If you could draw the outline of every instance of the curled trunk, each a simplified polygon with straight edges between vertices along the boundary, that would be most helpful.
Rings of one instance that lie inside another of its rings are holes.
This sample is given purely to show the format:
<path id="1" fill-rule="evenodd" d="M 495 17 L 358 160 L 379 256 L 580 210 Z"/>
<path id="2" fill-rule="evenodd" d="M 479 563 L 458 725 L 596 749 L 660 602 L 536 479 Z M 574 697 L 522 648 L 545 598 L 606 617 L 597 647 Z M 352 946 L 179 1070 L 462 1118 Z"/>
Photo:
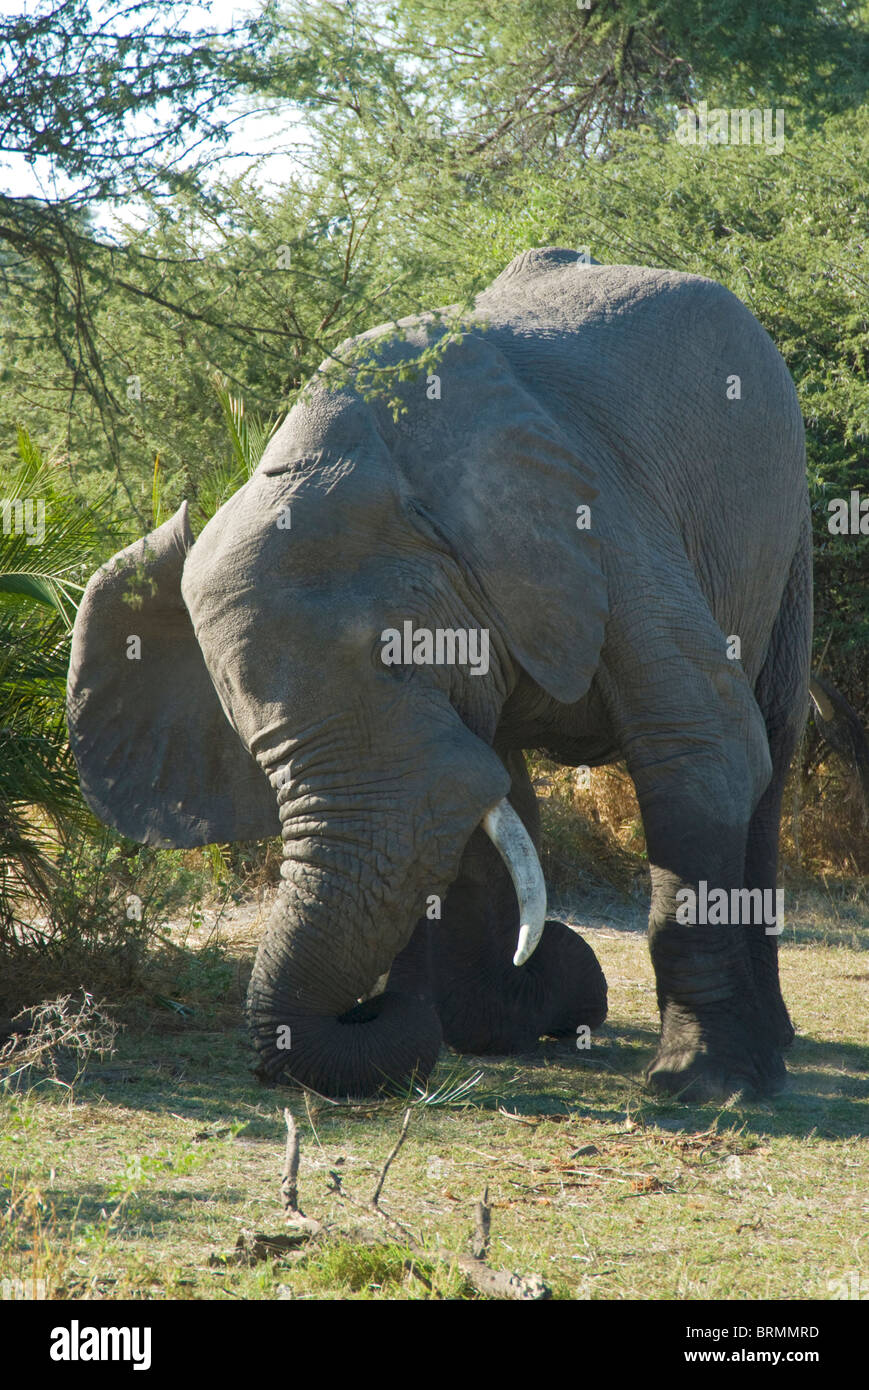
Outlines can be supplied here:
<path id="1" fill-rule="evenodd" d="M 326 753 L 314 742 L 288 766 L 270 774 L 278 795 L 284 844 L 283 882 L 256 959 L 248 994 L 248 1019 L 265 1077 L 289 1079 L 329 1096 L 364 1096 L 426 1078 L 436 1063 L 443 1035 L 433 1000 L 417 984 L 375 991 L 407 943 L 429 895 L 444 895 L 456 875 L 464 847 L 478 822 L 503 796 L 509 782 L 503 764 L 446 709 L 429 718 L 426 743 L 400 723 L 410 717 L 401 706 L 389 726 L 394 740 L 388 758 L 375 749 L 368 765 L 356 756 L 354 790 L 343 788 L 344 746 Z M 423 784 L 418 773 L 421 765 L 429 775 Z"/>
<path id="2" fill-rule="evenodd" d="M 255 1045 L 261 1057 L 261 1073 L 271 1079 L 288 1079 L 330 1096 L 365 1096 L 390 1088 L 406 1088 L 413 1078 L 424 1079 L 434 1067 L 441 1044 L 441 1028 L 435 1009 L 424 1000 L 390 989 L 366 998 L 375 981 L 387 971 L 408 934 L 405 924 L 382 909 L 369 930 L 340 875 L 293 873 L 282 885 L 256 959 L 248 994 L 248 1015 Z"/>

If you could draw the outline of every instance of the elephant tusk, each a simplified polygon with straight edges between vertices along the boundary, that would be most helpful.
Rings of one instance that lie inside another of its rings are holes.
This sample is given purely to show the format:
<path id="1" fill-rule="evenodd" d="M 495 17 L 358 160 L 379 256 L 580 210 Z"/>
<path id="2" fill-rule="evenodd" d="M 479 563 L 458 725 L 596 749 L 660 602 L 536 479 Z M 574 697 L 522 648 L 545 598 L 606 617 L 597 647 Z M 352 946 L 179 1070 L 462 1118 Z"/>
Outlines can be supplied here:
<path id="1" fill-rule="evenodd" d="M 542 872 L 535 848 L 521 820 L 506 799 L 502 800 L 482 818 L 481 825 L 501 856 L 509 872 L 515 888 L 519 905 L 520 925 L 517 948 L 513 960 L 514 965 L 520 966 L 530 958 L 538 944 L 543 931 L 546 914 L 546 890 Z"/>

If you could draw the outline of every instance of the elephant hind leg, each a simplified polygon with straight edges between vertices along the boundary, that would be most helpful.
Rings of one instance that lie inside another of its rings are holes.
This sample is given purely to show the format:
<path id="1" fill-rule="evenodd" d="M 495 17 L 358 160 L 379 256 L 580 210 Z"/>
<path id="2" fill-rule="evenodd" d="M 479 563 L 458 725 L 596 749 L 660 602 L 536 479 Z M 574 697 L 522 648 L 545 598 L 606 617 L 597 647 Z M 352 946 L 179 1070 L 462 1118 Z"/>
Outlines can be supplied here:
<path id="1" fill-rule="evenodd" d="M 753 692 L 740 665 L 728 659 L 720 628 L 699 610 L 694 615 L 689 658 L 677 649 L 678 633 L 658 636 L 659 664 L 641 687 L 626 678 L 615 683 L 611 703 L 644 820 L 652 882 L 649 941 L 661 1017 L 660 1048 L 646 1073 L 650 1087 L 694 1101 L 776 1093 L 785 1083 L 786 1073 L 771 1020 L 758 995 L 744 925 L 742 891 L 749 824 L 771 777 L 767 732 Z"/>
<path id="2" fill-rule="evenodd" d="M 686 796 L 667 810 L 641 804 L 648 839 L 652 881 L 649 941 L 661 1018 L 661 1037 L 657 1053 L 646 1074 L 649 1086 L 688 1101 L 723 1100 L 738 1092 L 749 1098 L 775 1094 L 785 1085 L 786 1076 L 775 1026 L 757 991 L 744 925 L 728 920 L 733 890 L 740 889 L 747 831 L 715 813 L 716 790 L 725 795 L 724 777 L 716 789 L 710 774 L 706 804 Z M 724 921 L 717 906 L 724 902 Z"/>
<path id="3" fill-rule="evenodd" d="M 790 759 L 799 739 L 799 731 L 791 729 L 769 734 L 775 769 L 771 783 L 751 820 L 746 848 L 744 886 L 751 891 L 758 889 L 772 898 L 776 891 L 781 804 Z M 796 1035 L 781 991 L 778 958 L 778 934 L 766 931 L 763 926 L 746 926 L 744 930 L 756 990 L 762 1007 L 768 1011 L 774 1023 L 778 1046 L 789 1047 Z"/>
<path id="4" fill-rule="evenodd" d="M 801 735 L 808 705 L 812 616 L 810 530 L 808 526 L 793 561 L 781 606 L 754 693 L 765 722 L 773 770 L 771 780 L 753 816 L 749 828 L 745 864 L 745 888 L 776 891 L 782 798 L 790 764 Z M 780 989 L 778 959 L 778 936 L 747 926 L 748 947 L 758 995 L 774 1019 L 779 1046 L 786 1047 L 794 1040 L 794 1030 Z"/>

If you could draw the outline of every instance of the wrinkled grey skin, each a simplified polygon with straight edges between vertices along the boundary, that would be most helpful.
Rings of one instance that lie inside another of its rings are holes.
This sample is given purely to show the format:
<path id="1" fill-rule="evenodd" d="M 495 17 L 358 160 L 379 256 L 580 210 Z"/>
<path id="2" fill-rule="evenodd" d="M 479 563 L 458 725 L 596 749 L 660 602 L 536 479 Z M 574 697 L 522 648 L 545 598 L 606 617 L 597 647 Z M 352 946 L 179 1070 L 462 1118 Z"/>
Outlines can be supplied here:
<path id="1" fill-rule="evenodd" d="M 785 1080 L 781 1051 L 794 1036 L 778 985 L 777 940 L 760 926 L 679 925 L 675 894 L 684 886 L 775 888 L 781 789 L 807 706 L 811 620 L 810 533 L 802 424 L 792 381 L 769 337 L 732 294 L 706 279 L 653 269 L 582 265 L 571 250 L 523 252 L 479 298 L 466 336 L 440 362 L 441 399 L 429 399 L 424 376 L 401 384 L 405 416 L 321 383 L 296 404 L 253 476 L 192 542 L 185 510 L 92 579 L 75 626 L 68 720 L 85 793 L 97 814 L 143 842 L 188 845 L 270 835 L 281 823 L 284 881 L 255 965 L 249 999 L 251 1026 L 266 1074 L 285 1073 L 329 1094 L 360 1093 L 432 1066 L 442 1037 L 464 1049 L 514 1048 L 604 1017 L 605 985 L 588 947 L 554 922 L 527 966 L 513 967 L 517 906 L 505 869 L 478 824 L 506 793 L 534 833 L 535 807 L 520 750 L 539 747 L 569 766 L 626 759 L 640 801 L 652 874 L 650 941 L 663 1029 L 649 1084 L 693 1098 L 775 1092 Z M 417 627 L 488 629 L 491 667 L 484 677 L 458 666 L 383 666 L 381 632 L 408 619 Z M 408 320 L 408 343 L 383 340 L 383 361 L 410 357 L 438 328 Z M 125 603 L 130 561 L 144 561 L 152 589 L 137 610 Z M 431 894 L 445 896 L 443 921 L 426 921 L 424 907 Z M 142 660 L 126 660 L 127 635 L 142 636 Z M 356 1006 L 392 967 L 386 991 Z M 279 1050 L 278 1027 L 291 1025 L 291 1050 Z M 576 527 L 581 505 L 591 505 L 591 530 Z M 741 638 L 741 660 L 727 657 L 728 636 Z M 741 378 L 741 399 L 728 400 L 728 378 Z M 291 530 L 277 523 L 291 506 Z"/>

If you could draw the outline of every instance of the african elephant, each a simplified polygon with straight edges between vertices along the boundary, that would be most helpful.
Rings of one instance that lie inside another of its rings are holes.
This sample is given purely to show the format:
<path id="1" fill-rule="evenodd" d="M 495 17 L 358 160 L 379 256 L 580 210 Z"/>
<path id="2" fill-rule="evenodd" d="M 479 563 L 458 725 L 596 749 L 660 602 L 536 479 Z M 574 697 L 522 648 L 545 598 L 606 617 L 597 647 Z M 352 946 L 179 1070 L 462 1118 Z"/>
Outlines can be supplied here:
<path id="1" fill-rule="evenodd" d="M 434 370 L 392 384 L 399 409 L 321 371 L 272 439 L 254 475 L 193 539 L 185 510 L 95 574 L 76 620 L 69 680 L 69 725 L 84 792 L 95 813 L 138 841 L 183 846 L 282 834 L 284 878 L 254 966 L 247 1008 L 264 1075 L 286 1075 L 330 1095 L 359 1094 L 431 1069 L 443 1037 L 461 1050 L 508 1049 L 603 1018 L 606 984 L 589 947 L 560 923 L 547 923 L 536 852 L 535 805 L 521 750 L 541 749 L 567 766 L 626 761 L 639 798 L 651 870 L 650 942 L 662 1029 L 648 1084 L 692 1099 L 773 1093 L 785 1082 L 781 1052 L 794 1035 L 778 983 L 777 930 L 753 909 L 775 886 L 782 783 L 807 710 L 812 612 L 810 530 L 802 422 L 792 381 L 770 338 L 733 294 L 705 278 L 662 270 L 587 264 L 574 251 L 552 248 L 522 252 L 477 299 L 455 341 L 431 315 L 359 339 L 384 367 L 415 363 L 426 345 L 442 348 Z M 749 911 L 691 922 L 684 905 L 711 893 Z M 126 602 L 134 569 L 147 578 L 135 608 Z"/>

